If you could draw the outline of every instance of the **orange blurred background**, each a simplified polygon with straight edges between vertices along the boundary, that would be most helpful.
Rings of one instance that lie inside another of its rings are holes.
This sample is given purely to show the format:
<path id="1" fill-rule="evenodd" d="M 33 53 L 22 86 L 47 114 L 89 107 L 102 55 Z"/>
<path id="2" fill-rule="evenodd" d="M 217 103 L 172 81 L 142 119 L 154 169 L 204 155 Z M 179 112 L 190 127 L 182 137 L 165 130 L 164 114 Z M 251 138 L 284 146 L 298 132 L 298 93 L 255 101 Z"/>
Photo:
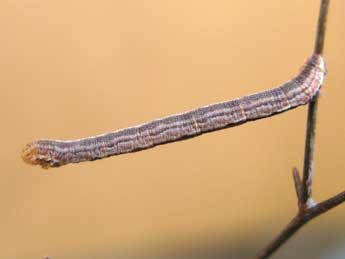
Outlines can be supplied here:
<path id="1" fill-rule="evenodd" d="M 48 255 L 55 259 L 122 258 L 126 256 L 172 256 L 184 252 L 197 257 L 208 255 L 212 258 L 250 258 L 286 225 L 297 209 L 291 173 L 292 166 L 302 168 L 306 120 L 306 106 L 277 116 L 195 138 L 190 140 L 162 146 L 142 152 L 48 170 L 24 164 L 20 157 L 21 150 L 27 142 L 40 138 L 74 139 L 107 132 L 212 103 L 239 97 L 276 86 L 294 76 L 313 49 L 319 2 L 310 0 L 268 1 L 160 1 L 156 0 L 136 1 L 80 1 L 5 0 L 0 3 L 0 58 L 1 168 L 0 259 L 38 259 Z M 329 70 L 319 107 L 314 185 L 314 197 L 318 202 L 345 189 L 344 145 L 345 113 L 345 1 L 335 0 L 331 2 L 325 50 L 325 57 Z M 274 258 L 343 258 L 345 254 L 344 204 L 305 226 Z"/>

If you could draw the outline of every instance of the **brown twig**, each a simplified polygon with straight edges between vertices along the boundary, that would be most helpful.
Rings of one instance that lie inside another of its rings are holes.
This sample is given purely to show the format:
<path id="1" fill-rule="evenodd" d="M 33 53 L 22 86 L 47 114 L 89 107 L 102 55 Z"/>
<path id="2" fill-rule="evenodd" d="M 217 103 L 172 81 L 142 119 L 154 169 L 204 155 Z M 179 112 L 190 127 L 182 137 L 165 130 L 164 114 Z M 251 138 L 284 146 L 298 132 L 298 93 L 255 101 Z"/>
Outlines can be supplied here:
<path id="1" fill-rule="evenodd" d="M 300 176 L 298 172 L 298 169 L 294 167 L 293 170 L 293 178 L 295 186 L 295 189 L 298 201 L 302 200 L 302 184 Z"/>
<path id="2" fill-rule="evenodd" d="M 308 199 L 311 198 L 312 192 L 312 183 L 313 171 L 314 157 L 315 137 L 315 133 L 317 113 L 318 101 L 318 96 L 309 104 L 308 109 L 307 127 L 306 134 L 305 150 L 304 163 L 303 178 L 302 187 L 302 199 L 303 203 L 307 203 Z M 324 46 L 326 26 L 328 10 L 330 0 L 322 0 L 321 3 L 316 36 L 315 42 L 314 53 L 322 55 Z"/>
<path id="3" fill-rule="evenodd" d="M 344 191 L 322 202 L 316 204 L 312 202 L 309 202 L 307 207 L 307 204 L 303 204 L 301 199 L 298 197 L 299 209 L 297 215 L 293 218 L 287 226 L 262 250 L 258 253 L 257 258 L 267 258 L 270 256 L 279 248 L 304 225 L 312 219 L 320 215 L 342 203 L 345 201 L 345 191 Z M 294 169 L 294 177 L 296 193 L 300 192 L 298 189 L 299 187 L 298 181 L 295 180 L 300 177 L 297 169 Z"/>
<path id="4" fill-rule="evenodd" d="M 272 240 L 267 246 L 258 253 L 257 258 L 267 258 L 270 256 L 279 248 L 295 233 L 304 225 L 312 219 L 324 213 L 345 201 L 345 192 L 340 193 L 331 198 L 319 203 L 315 203 L 312 198 L 312 182 L 314 158 L 315 137 L 316 119 L 317 116 L 318 96 L 308 105 L 308 112 L 306 136 L 304 163 L 303 178 L 302 180 L 296 168 L 293 169 L 293 177 L 298 203 L 298 213 L 282 231 L 279 235 Z M 321 0 L 321 4 L 314 50 L 314 53 L 318 54 L 322 54 L 324 45 L 326 26 L 327 14 L 330 0 Z"/>

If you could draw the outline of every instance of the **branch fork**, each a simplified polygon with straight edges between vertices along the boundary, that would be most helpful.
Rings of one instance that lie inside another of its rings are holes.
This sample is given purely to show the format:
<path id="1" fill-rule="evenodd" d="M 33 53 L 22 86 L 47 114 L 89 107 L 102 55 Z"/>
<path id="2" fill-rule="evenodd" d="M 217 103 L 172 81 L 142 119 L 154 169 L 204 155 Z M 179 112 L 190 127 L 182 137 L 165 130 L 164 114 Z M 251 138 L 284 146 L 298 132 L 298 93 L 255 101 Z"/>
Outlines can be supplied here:
<path id="1" fill-rule="evenodd" d="M 296 167 L 294 168 L 292 174 L 297 198 L 298 204 L 298 211 L 296 215 L 284 229 L 264 248 L 256 255 L 258 259 L 268 258 L 278 249 L 305 224 L 314 218 L 324 213 L 342 203 L 345 201 L 345 191 L 338 194 L 326 200 L 319 203 L 315 202 L 312 198 L 312 186 L 314 158 L 315 134 L 317 112 L 318 100 L 318 95 L 316 98 L 309 103 L 308 107 L 307 128 L 306 132 L 305 151 L 304 160 L 303 177 L 302 179 Z M 330 0 L 321 0 L 317 31 L 315 42 L 314 53 L 322 56 L 325 37 L 327 14 Z"/>

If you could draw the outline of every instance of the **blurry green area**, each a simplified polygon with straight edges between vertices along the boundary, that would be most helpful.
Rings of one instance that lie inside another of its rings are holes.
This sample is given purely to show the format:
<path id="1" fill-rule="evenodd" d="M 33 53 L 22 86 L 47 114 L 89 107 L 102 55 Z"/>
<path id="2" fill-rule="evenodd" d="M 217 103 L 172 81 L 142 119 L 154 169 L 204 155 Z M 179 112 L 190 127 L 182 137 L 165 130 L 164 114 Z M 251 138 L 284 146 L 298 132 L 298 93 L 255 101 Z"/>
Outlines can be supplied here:
<path id="1" fill-rule="evenodd" d="M 181 1 L 109 1 L 73 1 L 9 0 L 0 2 L 0 77 L 1 155 L 0 210 L 0 259 L 37 259 L 49 255 L 54 259 L 152 258 L 250 258 L 287 224 L 297 209 L 291 174 L 292 166 L 302 168 L 306 113 L 306 106 L 274 117 L 177 143 L 161 146 L 151 150 L 46 171 L 23 163 L 20 158 L 20 151 L 27 142 L 39 138 L 72 139 L 103 133 L 212 103 L 234 98 L 273 87 L 291 78 L 311 53 L 313 48 L 319 1 Z M 323 89 L 319 108 L 314 186 L 314 198 L 320 201 L 343 190 L 345 186 L 344 142 L 345 88 L 345 32 L 344 1 L 334 0 L 331 4 L 325 49 L 325 57 L 329 72 Z M 345 254 L 344 204 L 311 222 L 272 258 L 343 258 Z"/>

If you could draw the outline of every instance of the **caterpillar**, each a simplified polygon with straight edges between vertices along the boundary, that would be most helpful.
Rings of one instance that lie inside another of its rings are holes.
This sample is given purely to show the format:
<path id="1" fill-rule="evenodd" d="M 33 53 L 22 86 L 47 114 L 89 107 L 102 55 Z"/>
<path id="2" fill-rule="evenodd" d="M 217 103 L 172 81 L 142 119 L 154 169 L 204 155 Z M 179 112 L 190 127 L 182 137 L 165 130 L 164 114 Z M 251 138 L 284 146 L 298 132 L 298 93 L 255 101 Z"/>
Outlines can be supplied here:
<path id="1" fill-rule="evenodd" d="M 239 125 L 249 121 L 265 118 L 309 103 L 318 94 L 326 73 L 326 67 L 322 56 L 314 53 L 306 62 L 298 74 L 294 78 L 278 87 L 235 99 L 198 108 L 187 112 L 158 119 L 140 125 L 122 129 L 113 132 L 91 137 L 74 140 L 36 140 L 26 145 L 22 152 L 22 157 L 25 162 L 34 165 L 39 165 L 44 168 L 57 167 L 71 163 L 96 160 L 116 155 L 147 149 L 159 145 L 195 137 L 205 133 Z"/>

